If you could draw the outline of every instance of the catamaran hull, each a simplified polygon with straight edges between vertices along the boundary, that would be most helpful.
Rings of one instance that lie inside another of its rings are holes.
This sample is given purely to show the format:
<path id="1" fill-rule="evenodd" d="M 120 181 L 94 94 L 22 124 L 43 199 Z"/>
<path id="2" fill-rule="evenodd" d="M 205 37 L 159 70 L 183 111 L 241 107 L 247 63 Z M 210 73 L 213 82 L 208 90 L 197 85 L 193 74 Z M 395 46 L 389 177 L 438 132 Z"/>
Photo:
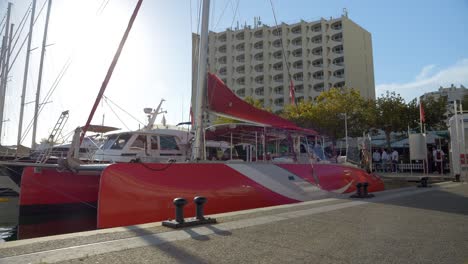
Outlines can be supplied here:
<path id="1" fill-rule="evenodd" d="M 166 164 L 130 163 L 109 165 L 100 173 L 100 177 L 93 175 L 79 175 L 69 172 L 61 172 L 47 169 L 38 173 L 32 168 L 27 168 L 22 176 L 26 184 L 20 196 L 20 207 L 33 207 L 37 205 L 59 206 L 60 204 L 79 203 L 93 203 L 97 201 L 97 228 L 104 228 L 131 225 L 164 220 L 174 217 L 173 199 L 179 197 L 187 199 L 189 203 L 185 207 L 185 217 L 195 216 L 195 207 L 192 199 L 196 196 L 203 196 L 209 199 L 204 209 L 206 214 L 211 214 L 256 208 L 301 202 L 335 196 L 338 194 L 354 192 L 356 182 L 369 182 L 369 192 L 380 191 L 384 189 L 382 180 L 357 168 L 333 164 L 267 164 L 245 163 L 182 163 Z"/>

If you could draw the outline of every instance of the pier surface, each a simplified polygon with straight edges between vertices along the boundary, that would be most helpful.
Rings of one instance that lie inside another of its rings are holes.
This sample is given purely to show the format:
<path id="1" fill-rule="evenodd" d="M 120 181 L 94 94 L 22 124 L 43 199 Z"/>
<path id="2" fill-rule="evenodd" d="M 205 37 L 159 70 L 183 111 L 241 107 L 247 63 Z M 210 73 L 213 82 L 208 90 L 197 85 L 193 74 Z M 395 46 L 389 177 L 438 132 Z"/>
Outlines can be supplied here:
<path id="1" fill-rule="evenodd" d="M 98 230 L 64 235 L 9 242 L 0 244 L 0 263 L 107 263 L 111 264 L 122 263 L 468 263 L 468 183 L 443 182 L 427 188 L 408 187 L 376 193 L 376 197 L 371 199 L 350 199 L 346 196 L 288 205 L 216 215 L 218 224 L 175 230 L 163 227 L 159 222 L 137 226 Z"/>

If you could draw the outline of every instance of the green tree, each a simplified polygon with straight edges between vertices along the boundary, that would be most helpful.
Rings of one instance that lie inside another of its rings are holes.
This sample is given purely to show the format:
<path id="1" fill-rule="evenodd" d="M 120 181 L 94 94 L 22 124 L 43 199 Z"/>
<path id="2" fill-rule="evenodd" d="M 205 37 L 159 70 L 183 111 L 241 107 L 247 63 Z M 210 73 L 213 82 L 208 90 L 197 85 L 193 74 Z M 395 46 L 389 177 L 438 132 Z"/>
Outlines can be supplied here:
<path id="1" fill-rule="evenodd" d="M 426 129 L 431 130 L 443 130 L 447 129 L 446 121 L 447 117 L 447 97 L 443 96 L 437 99 L 431 96 L 429 96 L 422 100 L 425 114 Z"/>
<path id="2" fill-rule="evenodd" d="M 411 114 L 407 105 L 402 97 L 394 92 L 387 91 L 385 95 L 383 95 L 376 100 L 376 123 L 377 127 L 383 129 L 386 136 L 387 146 L 390 147 L 390 132 L 397 132 L 406 131 L 406 130 L 411 119 Z"/>
<path id="3" fill-rule="evenodd" d="M 341 89 L 333 88 L 321 93 L 316 99 L 315 103 L 309 102 L 301 102 L 295 106 L 286 106 L 283 116 L 293 121 L 300 126 L 317 130 L 320 134 L 325 134 L 335 139 L 345 136 L 345 117 L 346 115 L 348 126 L 348 136 L 357 136 L 362 135 L 362 132 L 368 130 L 374 125 L 375 107 L 373 101 L 364 99 L 360 96 L 359 92 L 353 89 Z"/>

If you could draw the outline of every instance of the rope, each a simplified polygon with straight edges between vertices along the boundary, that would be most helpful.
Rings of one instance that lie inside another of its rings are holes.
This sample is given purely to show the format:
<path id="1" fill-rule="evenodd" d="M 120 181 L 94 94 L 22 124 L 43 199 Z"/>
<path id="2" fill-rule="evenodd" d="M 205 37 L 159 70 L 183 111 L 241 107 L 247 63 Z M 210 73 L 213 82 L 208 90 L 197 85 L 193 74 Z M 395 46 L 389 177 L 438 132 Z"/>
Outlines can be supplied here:
<path id="1" fill-rule="evenodd" d="M 132 130 L 124 123 L 126 122 L 122 122 L 124 121 L 119 117 L 110 104 L 107 103 L 107 99 L 106 102 L 110 109 L 121 123 L 125 126 L 127 130 Z"/>
<path id="2" fill-rule="evenodd" d="M 233 19 L 231 23 L 231 27 L 232 29 L 235 20 L 239 5 L 240 0 L 237 0 L 237 2 L 233 15 Z"/>
<path id="3" fill-rule="evenodd" d="M 133 163 L 137 163 L 141 165 L 145 168 L 152 171 L 163 171 L 167 169 L 171 166 L 176 162 L 175 160 L 171 159 L 166 166 L 160 169 L 158 169 L 152 168 L 147 165 L 144 163 L 138 160 Z"/>
<path id="4" fill-rule="evenodd" d="M 128 115 L 132 118 L 139 123 L 143 125 L 145 125 L 145 124 L 132 115 L 127 111 L 118 105 L 106 96 L 104 94 L 103 98 L 110 101 L 108 102 L 110 102 L 122 111 Z"/>

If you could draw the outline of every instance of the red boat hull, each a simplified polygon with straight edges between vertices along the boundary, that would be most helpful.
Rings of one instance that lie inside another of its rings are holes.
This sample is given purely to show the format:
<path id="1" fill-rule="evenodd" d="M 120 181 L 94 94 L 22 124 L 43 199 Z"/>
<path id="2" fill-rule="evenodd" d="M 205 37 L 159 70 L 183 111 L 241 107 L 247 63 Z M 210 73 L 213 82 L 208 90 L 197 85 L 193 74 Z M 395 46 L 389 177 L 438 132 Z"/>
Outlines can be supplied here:
<path id="1" fill-rule="evenodd" d="M 211 214 L 292 203 L 329 197 L 335 193 L 345 193 L 354 192 L 356 182 L 369 182 L 369 192 L 381 191 L 385 188 L 381 179 L 356 168 L 333 164 L 267 164 L 245 163 L 232 164 L 216 163 L 184 163 L 162 164 L 123 163 L 110 165 L 103 170 L 100 175 L 81 175 L 70 172 L 62 172 L 52 169 L 44 169 L 40 172 L 35 172 L 33 168 L 26 168 L 23 173 L 20 201 L 21 208 L 28 207 L 80 203 L 97 203 L 97 228 L 104 228 L 131 225 L 164 220 L 174 217 L 173 198 L 182 197 L 189 201 L 185 209 L 185 216 L 190 217 L 195 215 L 195 207 L 192 200 L 195 196 L 203 196 L 209 199 L 205 207 L 205 214 Z"/>

